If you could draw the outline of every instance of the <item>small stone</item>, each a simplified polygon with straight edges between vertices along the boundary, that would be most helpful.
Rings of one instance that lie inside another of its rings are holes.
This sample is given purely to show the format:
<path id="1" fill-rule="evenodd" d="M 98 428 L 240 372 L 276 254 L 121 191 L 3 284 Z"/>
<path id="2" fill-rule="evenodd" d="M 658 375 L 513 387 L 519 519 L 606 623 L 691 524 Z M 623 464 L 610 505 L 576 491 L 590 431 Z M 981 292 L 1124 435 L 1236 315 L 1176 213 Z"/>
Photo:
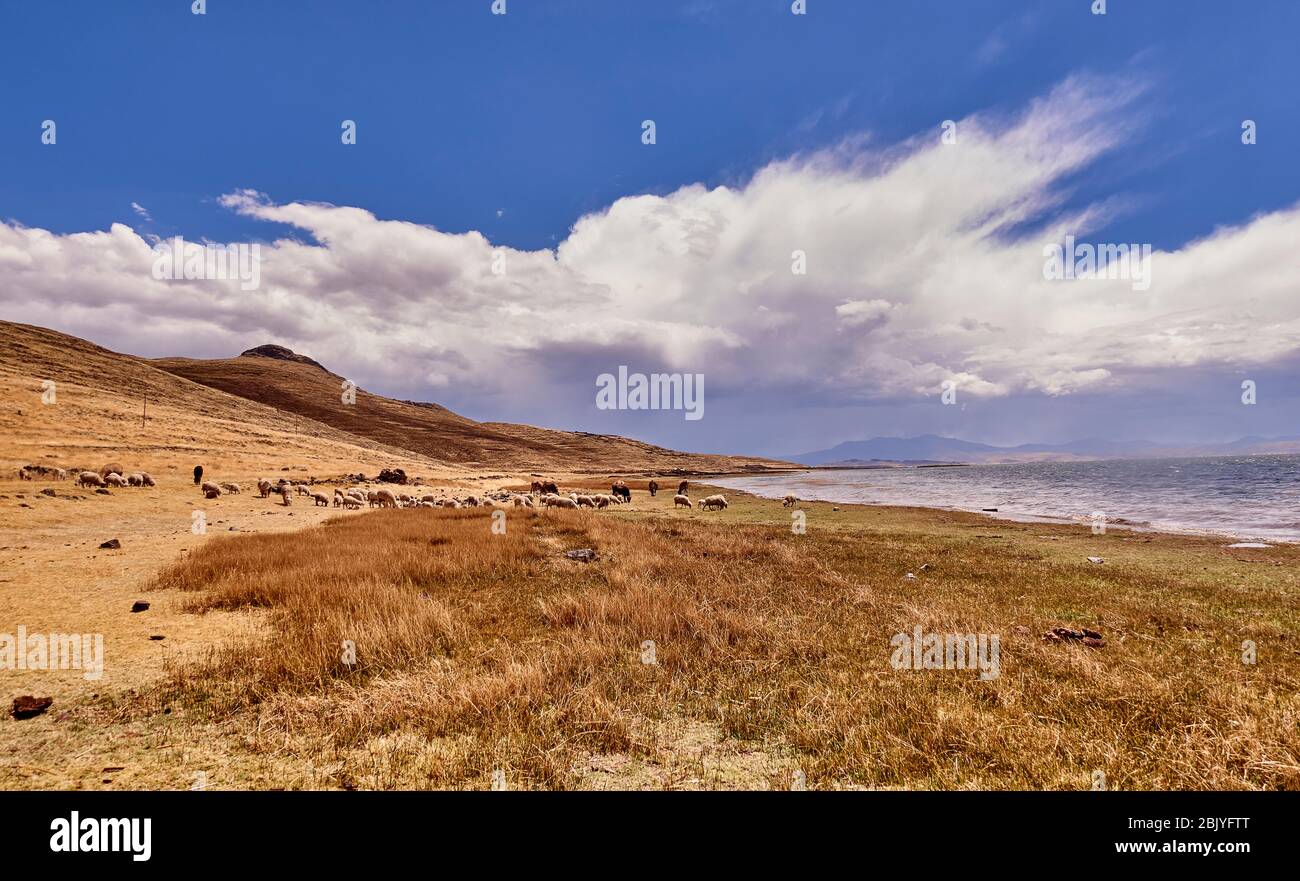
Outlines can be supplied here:
<path id="1" fill-rule="evenodd" d="M 104 542 L 99 545 L 99 549 L 120 549 L 121 545 L 120 540 L 116 538 Z"/>
<path id="2" fill-rule="evenodd" d="M 45 488 L 40 491 L 41 494 L 50 497 L 54 497 L 56 494 L 54 489 L 50 488 Z"/>
<path id="3" fill-rule="evenodd" d="M 580 561 L 585 563 L 590 562 L 596 559 L 597 555 L 593 548 L 583 548 L 565 552 L 565 556 L 570 559 Z"/>
<path id="4" fill-rule="evenodd" d="M 159 635 L 155 634 L 150 636 L 149 639 L 152 641 L 161 641 L 167 638 L 163 635 Z"/>
<path id="5" fill-rule="evenodd" d="M 1094 564 L 1103 564 L 1105 559 L 1098 557 L 1091 556 L 1087 557 L 1087 561 Z"/>
<path id="6" fill-rule="evenodd" d="M 145 601 L 135 601 L 131 608 L 131 613 L 137 613 L 145 611 L 150 608 L 150 603 Z"/>

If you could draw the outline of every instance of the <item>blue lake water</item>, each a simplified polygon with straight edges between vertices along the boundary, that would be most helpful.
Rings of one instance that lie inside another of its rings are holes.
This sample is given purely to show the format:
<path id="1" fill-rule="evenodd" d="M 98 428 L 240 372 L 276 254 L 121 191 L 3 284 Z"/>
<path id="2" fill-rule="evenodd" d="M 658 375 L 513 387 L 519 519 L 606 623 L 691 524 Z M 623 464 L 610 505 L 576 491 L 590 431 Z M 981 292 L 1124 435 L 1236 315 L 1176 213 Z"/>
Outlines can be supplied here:
<path id="1" fill-rule="evenodd" d="M 1268 456 L 1054 462 L 948 467 L 826 470 L 786 474 L 719 478 L 708 482 L 776 499 L 791 493 L 801 499 L 851 503 L 916 506 L 971 511 L 997 507 L 997 516 L 1090 523 L 1095 512 L 1103 512 L 1108 523 L 1173 532 L 1205 533 L 1279 541 L 1300 541 L 1300 455 Z"/>

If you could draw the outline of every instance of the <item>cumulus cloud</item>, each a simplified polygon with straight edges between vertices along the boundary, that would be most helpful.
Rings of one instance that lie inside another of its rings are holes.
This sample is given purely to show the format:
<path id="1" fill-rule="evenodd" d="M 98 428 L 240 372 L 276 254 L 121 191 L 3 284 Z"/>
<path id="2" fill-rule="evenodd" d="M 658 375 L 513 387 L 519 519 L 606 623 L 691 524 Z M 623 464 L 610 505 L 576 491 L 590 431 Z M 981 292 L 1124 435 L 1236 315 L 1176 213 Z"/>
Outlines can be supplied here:
<path id="1" fill-rule="evenodd" d="M 974 397 L 1054 396 L 1141 388 L 1186 368 L 1274 364 L 1294 352 L 1300 339 L 1300 302 L 1294 297 L 1294 243 L 1300 239 L 1300 209 L 1276 212 L 1151 256 L 1152 285 L 1139 292 L 1127 280 L 1047 280 L 1043 274 L 1043 245 L 1086 235 L 1109 219 L 1109 203 L 1062 214 L 1069 176 L 1121 144 L 1142 91 L 1124 82 L 1071 79 L 1009 119 L 959 119 L 956 144 L 941 144 L 938 128 L 906 143 L 866 150 L 861 140 L 769 164 L 740 187 L 685 186 L 665 195 L 632 195 L 580 219 L 555 250 L 525 251 L 494 244 L 478 231 L 455 234 L 346 206 L 275 200 L 251 189 L 226 194 L 219 203 L 241 216 L 290 226 L 294 235 L 261 244 L 261 288 L 245 293 L 237 280 L 158 280 L 151 275 L 154 243 L 123 223 L 104 231 L 63 235 L 0 223 L 0 304 L 8 318 L 57 327 L 125 351 L 222 356 L 268 340 L 298 348 L 369 388 L 434 400 L 455 393 L 534 401 L 577 389 L 589 400 L 596 376 L 624 363 L 636 370 L 706 373 L 711 394 L 801 393 L 824 403 L 914 400 L 939 394 L 946 379 Z M 795 251 L 806 254 L 806 273 L 791 271 Z"/>

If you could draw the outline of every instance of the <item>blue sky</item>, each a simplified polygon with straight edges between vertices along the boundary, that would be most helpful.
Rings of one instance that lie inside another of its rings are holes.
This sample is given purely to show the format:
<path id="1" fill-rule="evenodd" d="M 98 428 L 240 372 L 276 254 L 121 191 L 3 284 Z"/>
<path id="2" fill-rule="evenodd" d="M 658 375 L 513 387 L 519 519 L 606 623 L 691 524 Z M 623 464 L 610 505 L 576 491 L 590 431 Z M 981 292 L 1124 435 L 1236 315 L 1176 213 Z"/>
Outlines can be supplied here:
<path id="1" fill-rule="evenodd" d="M 1012 120 L 1071 77 L 1093 77 L 1097 99 L 1136 83 L 1142 94 L 1107 116 L 1118 143 L 1053 179 L 1055 213 L 1107 206 L 1087 235 L 1098 241 L 1147 242 L 1165 252 L 1270 212 L 1289 211 L 1300 198 L 1299 3 L 1110 0 L 1106 16 L 1092 15 L 1089 0 L 890 3 L 808 0 L 808 15 L 792 16 L 788 0 L 683 0 L 679 2 L 509 0 L 504 17 L 490 14 L 490 0 L 371 2 L 208 0 L 206 16 L 192 15 L 187 1 L 0 3 L 0 220 L 61 235 L 126 225 L 142 236 L 265 242 L 286 236 L 313 243 L 311 230 L 218 203 L 220 196 L 251 188 L 273 205 L 323 202 L 456 234 L 478 231 L 494 245 L 530 252 L 558 248 L 578 220 L 637 193 L 667 197 L 687 186 L 743 188 L 765 166 L 833 147 L 875 152 L 936 135 L 943 119 Z M 1226 429 L 1221 406 L 1198 398 L 1193 385 L 1083 390 L 1070 401 L 1014 390 L 961 419 L 890 391 L 866 401 L 769 379 L 761 396 L 739 378 L 724 375 L 710 390 L 730 426 L 686 425 L 674 414 L 606 414 L 590 408 L 590 392 L 561 387 L 529 391 L 552 403 L 519 415 L 514 398 L 486 381 L 429 382 L 384 372 L 360 360 L 339 365 L 373 389 L 443 402 L 477 418 L 527 418 L 591 430 L 620 430 L 690 448 L 786 453 L 862 436 L 933 430 L 996 442 L 1067 440 L 1093 425 L 1131 438 L 1166 429 L 1188 439 L 1286 430 L 1295 415 L 1293 383 L 1284 388 L 1287 403 Z M 142 354 L 201 354 L 179 334 L 137 337 L 111 327 L 91 339 Z M 239 340 L 285 335 L 283 324 L 242 314 L 238 321 L 214 320 Z M 747 418 L 757 401 L 791 409 L 791 428 L 759 433 Z M 50 311 L 49 323 L 74 332 L 86 330 L 70 302 Z M 647 370 L 692 365 L 636 345 Z M 1222 357 L 1188 366 L 1187 376 L 1204 369 L 1236 382 Z M 1239 125 L 1248 118 L 1258 122 L 1258 144 L 1243 148 Z M 58 122 L 57 148 L 39 143 L 44 119 Z M 342 119 L 357 120 L 358 144 L 339 143 Z M 356 341 L 318 347 L 345 362 Z M 640 143 L 641 120 L 657 124 L 657 144 Z M 17 295 L 0 304 L 5 318 L 21 318 Z M 1276 359 L 1257 370 L 1285 375 L 1290 364 Z M 839 298 L 854 301 L 853 282 L 840 281 Z M 1026 427 L 1019 433 L 1006 430 L 1009 411 Z M 301 333 L 291 344 L 321 356 Z M 571 375 L 584 378 L 599 365 L 585 363 Z"/>

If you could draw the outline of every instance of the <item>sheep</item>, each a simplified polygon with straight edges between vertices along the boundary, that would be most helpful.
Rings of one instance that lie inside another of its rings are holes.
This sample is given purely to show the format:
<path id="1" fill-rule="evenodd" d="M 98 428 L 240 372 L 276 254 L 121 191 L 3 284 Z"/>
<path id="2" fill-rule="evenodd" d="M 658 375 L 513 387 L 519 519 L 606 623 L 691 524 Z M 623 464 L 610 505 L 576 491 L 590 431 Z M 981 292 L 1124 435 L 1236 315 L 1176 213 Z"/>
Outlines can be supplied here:
<path id="1" fill-rule="evenodd" d="M 301 496 L 309 496 L 313 493 L 306 484 L 299 484 L 294 487 L 297 494 Z"/>
<path id="2" fill-rule="evenodd" d="M 106 479 L 110 473 L 115 473 L 121 475 L 126 471 L 121 464 L 114 462 L 103 465 L 99 471 L 100 476 Z"/>
<path id="3" fill-rule="evenodd" d="M 268 478 L 261 478 L 257 481 L 257 485 L 259 493 L 262 498 L 268 498 L 272 490 L 272 481 Z"/>
<path id="4" fill-rule="evenodd" d="M 543 497 L 543 504 L 547 507 L 556 507 L 572 509 L 578 508 L 578 503 L 573 499 L 568 497 L 552 494 Z"/>
<path id="5" fill-rule="evenodd" d="M 126 476 L 126 478 L 128 485 L 135 487 L 143 486 L 143 477 L 138 473 L 134 473 Z"/>
<path id="6" fill-rule="evenodd" d="M 427 502 L 431 503 L 435 503 L 438 501 L 438 497 L 431 493 L 420 496 L 420 500 L 422 503 Z"/>
<path id="7" fill-rule="evenodd" d="M 232 494 L 239 494 L 243 491 L 239 484 L 231 482 L 232 483 L 221 483 L 220 486 L 224 492 Z"/>
<path id="8" fill-rule="evenodd" d="M 323 506 L 329 508 L 331 500 L 329 496 L 323 492 L 317 491 L 310 494 L 314 502 L 314 506 Z"/>
<path id="9" fill-rule="evenodd" d="M 334 491 L 332 499 L 332 503 L 334 507 L 341 507 L 343 503 L 342 502 L 344 495 L 340 489 L 336 488 Z"/>
<path id="10" fill-rule="evenodd" d="M 286 483 L 282 485 L 279 490 L 282 500 L 282 504 L 287 507 L 292 505 L 293 497 L 290 485 Z"/>
<path id="11" fill-rule="evenodd" d="M 610 505 L 610 497 L 605 495 L 599 495 L 594 498 L 596 508 L 603 509 Z"/>
<path id="12" fill-rule="evenodd" d="M 155 487 L 156 485 L 155 479 L 147 472 L 139 472 L 142 479 L 142 486 L 147 487 Z"/>
<path id="13" fill-rule="evenodd" d="M 576 498 L 576 501 L 579 506 L 586 507 L 596 507 L 596 502 L 593 497 L 584 495 Z"/>
<path id="14" fill-rule="evenodd" d="M 118 487 L 124 487 L 128 485 L 128 481 L 116 472 L 110 472 L 105 479 L 105 481 L 109 486 Z"/>
<path id="15" fill-rule="evenodd" d="M 704 498 L 700 503 L 701 510 L 722 510 L 728 508 L 728 503 L 724 496 L 720 495 L 714 495 Z"/>
<path id="16" fill-rule="evenodd" d="M 674 507 L 681 507 L 692 508 L 693 504 L 690 498 L 686 495 L 678 493 L 674 498 Z"/>
<path id="17" fill-rule="evenodd" d="M 798 499 L 793 495 L 786 495 L 783 500 L 783 507 L 792 507 L 798 504 Z"/>
<path id="18" fill-rule="evenodd" d="M 103 487 L 106 485 L 104 480 L 97 471 L 81 471 L 76 480 L 77 485 L 89 487 Z"/>
<path id="19" fill-rule="evenodd" d="M 386 488 L 378 490 L 375 494 L 379 507 L 394 508 L 398 507 L 396 495 L 392 490 Z"/>
<path id="20" fill-rule="evenodd" d="M 33 477 L 27 466 L 20 467 L 17 472 L 19 480 L 33 481 Z"/>
<path id="21" fill-rule="evenodd" d="M 67 469 L 61 468 L 55 468 L 55 479 L 61 481 L 68 479 L 68 473 Z"/>
<path id="22" fill-rule="evenodd" d="M 426 508 L 435 508 L 437 507 L 435 503 L 431 501 L 426 501 L 423 500 L 419 501 L 419 507 Z"/>
<path id="23" fill-rule="evenodd" d="M 354 496 L 342 496 L 342 504 L 345 509 L 360 508 L 362 504 L 361 500 Z"/>

